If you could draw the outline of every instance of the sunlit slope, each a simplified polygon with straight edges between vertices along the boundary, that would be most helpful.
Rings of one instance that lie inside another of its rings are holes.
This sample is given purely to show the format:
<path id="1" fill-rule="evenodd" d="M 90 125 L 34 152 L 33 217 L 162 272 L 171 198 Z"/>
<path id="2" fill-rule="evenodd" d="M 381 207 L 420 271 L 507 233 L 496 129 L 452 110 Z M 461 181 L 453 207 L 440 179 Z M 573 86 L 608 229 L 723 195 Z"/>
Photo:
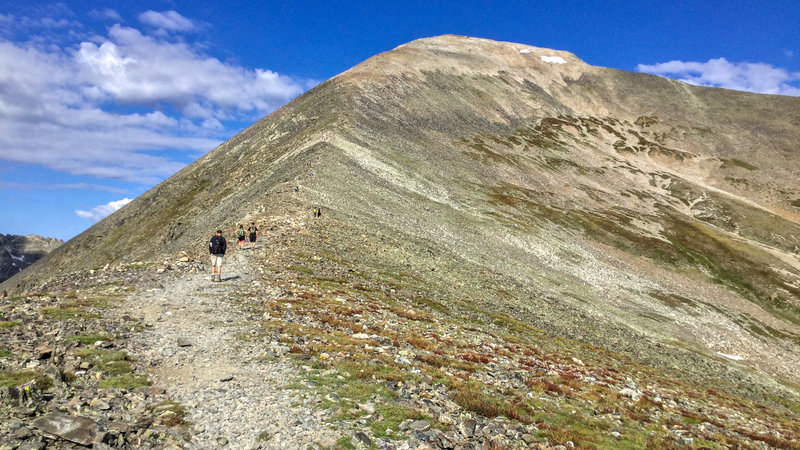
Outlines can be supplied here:
<path id="1" fill-rule="evenodd" d="M 31 285 L 54 274 L 101 267 L 110 262 L 146 260 L 182 251 L 201 256 L 207 236 L 220 226 L 231 233 L 237 222 L 287 215 L 308 218 L 311 206 L 321 206 L 339 238 L 329 244 L 342 261 L 367 259 L 375 266 L 405 271 L 454 298 L 511 312 L 522 320 L 587 341 L 633 353 L 642 360 L 681 368 L 696 356 L 720 363 L 726 354 L 780 377 L 800 379 L 800 184 L 797 143 L 800 139 L 800 99 L 690 86 L 663 78 L 590 66 L 566 52 L 463 37 L 446 36 L 413 42 L 375 57 L 322 84 L 256 124 L 76 238 L 7 284 Z"/>

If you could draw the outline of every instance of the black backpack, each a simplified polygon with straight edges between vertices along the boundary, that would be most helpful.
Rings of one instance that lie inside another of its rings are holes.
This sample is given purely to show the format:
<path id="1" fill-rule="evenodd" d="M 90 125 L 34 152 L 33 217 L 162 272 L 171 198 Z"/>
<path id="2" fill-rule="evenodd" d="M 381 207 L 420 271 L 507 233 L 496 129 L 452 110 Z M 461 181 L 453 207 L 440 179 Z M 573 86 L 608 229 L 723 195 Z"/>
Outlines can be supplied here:
<path id="1" fill-rule="evenodd" d="M 221 254 L 222 252 L 222 237 L 220 236 L 216 236 L 216 235 L 211 238 L 209 245 L 211 254 Z"/>

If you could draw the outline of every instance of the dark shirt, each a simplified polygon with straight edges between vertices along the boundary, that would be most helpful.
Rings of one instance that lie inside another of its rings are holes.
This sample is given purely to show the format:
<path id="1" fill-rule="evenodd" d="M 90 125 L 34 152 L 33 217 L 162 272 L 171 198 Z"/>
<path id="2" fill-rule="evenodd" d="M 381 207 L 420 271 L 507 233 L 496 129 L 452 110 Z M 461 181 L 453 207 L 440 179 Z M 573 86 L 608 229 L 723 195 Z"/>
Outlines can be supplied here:
<path id="1" fill-rule="evenodd" d="M 209 243 L 209 249 L 211 254 L 220 254 L 224 255 L 226 251 L 226 241 L 223 236 L 213 235 Z M 215 247 L 219 251 L 214 252 Z"/>

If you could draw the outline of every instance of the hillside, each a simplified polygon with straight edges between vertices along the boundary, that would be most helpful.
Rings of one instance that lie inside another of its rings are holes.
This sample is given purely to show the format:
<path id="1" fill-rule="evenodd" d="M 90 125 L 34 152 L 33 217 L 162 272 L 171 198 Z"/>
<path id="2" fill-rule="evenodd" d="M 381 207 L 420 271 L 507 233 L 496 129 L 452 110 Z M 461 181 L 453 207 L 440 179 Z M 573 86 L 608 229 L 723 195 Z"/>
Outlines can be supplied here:
<path id="1" fill-rule="evenodd" d="M 605 362 L 619 358 L 698 388 L 712 385 L 724 394 L 761 402 L 780 417 L 797 415 L 800 357 L 800 168 L 796 143 L 800 137 L 800 99 L 691 86 L 659 77 L 590 66 L 567 52 L 452 35 L 416 41 L 377 56 L 325 82 L 265 118 L 75 238 L 1 287 L 19 292 L 51 285 L 72 271 L 161 260 L 182 253 L 205 259 L 205 240 L 220 226 L 231 237 L 237 223 L 257 221 L 265 232 L 284 239 L 256 264 L 276 278 L 311 288 L 311 292 L 350 293 L 370 305 L 376 302 L 402 308 L 409 304 L 457 328 L 482 330 L 481 340 L 502 336 L 559 348 L 595 348 Z M 321 320 L 319 305 L 301 295 L 312 320 Z M 312 207 L 322 207 L 322 218 L 311 220 Z"/>
<path id="2" fill-rule="evenodd" d="M 6 235 L 0 234 L 0 283 L 19 272 L 39 259 L 63 243 L 63 241 L 52 238 L 46 238 L 36 235 L 19 236 L 17 235 Z"/>

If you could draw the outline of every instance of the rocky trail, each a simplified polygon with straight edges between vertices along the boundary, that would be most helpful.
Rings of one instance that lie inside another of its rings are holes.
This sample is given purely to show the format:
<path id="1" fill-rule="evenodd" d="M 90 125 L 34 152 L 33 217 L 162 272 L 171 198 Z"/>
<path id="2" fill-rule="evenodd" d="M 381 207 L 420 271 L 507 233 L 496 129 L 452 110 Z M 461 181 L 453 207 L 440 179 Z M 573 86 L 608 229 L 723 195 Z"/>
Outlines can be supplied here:
<path id="1" fill-rule="evenodd" d="M 4 299 L 0 313 L 0 450 L 21 448 L 280 449 L 335 448 L 425 449 L 541 448 L 664 448 L 685 447 L 797 448 L 796 402 L 778 399 L 768 404 L 728 393 L 724 382 L 709 390 L 596 348 L 550 335 L 497 311 L 484 311 L 424 290 L 397 271 L 379 271 L 362 261 L 344 262 L 324 250 L 326 242 L 350 242 L 336 234 L 332 223 L 278 217 L 263 227 L 269 230 L 254 251 L 231 245 L 223 269 L 223 283 L 211 283 L 205 256 L 172 255 L 166 260 L 120 264 L 58 278 L 18 297 Z"/>
<path id="2" fill-rule="evenodd" d="M 156 385 L 165 386 L 171 398 L 186 408 L 185 420 L 192 424 L 193 444 L 197 449 L 224 446 L 228 448 L 288 448 L 329 447 L 335 444 L 336 433 L 321 421 L 320 412 L 308 404 L 311 400 L 298 399 L 297 393 L 283 387 L 297 378 L 295 367 L 284 362 L 263 362 L 265 348 L 251 340 L 241 338 L 251 333 L 253 326 L 245 306 L 234 296 L 234 288 L 259 283 L 253 279 L 249 260 L 252 250 L 235 248 L 228 252 L 223 269 L 223 283 L 211 283 L 208 273 L 196 273 L 178 277 L 162 288 L 151 289 L 127 300 L 128 309 L 148 326 L 148 330 L 132 338 L 131 351 L 136 359 L 146 363 L 152 380 Z"/>

